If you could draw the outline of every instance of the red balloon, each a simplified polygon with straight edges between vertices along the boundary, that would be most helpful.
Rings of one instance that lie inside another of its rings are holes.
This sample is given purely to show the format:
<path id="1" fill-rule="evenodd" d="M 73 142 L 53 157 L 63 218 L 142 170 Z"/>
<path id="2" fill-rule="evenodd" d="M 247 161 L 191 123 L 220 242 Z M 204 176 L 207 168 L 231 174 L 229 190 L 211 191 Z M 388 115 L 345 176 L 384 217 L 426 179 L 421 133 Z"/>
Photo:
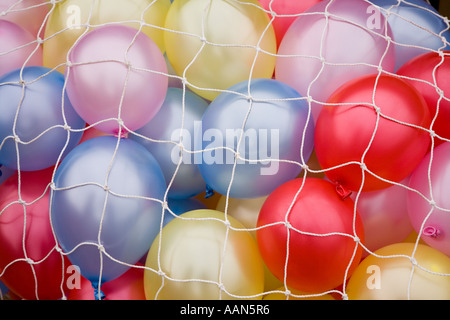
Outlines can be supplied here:
<path id="1" fill-rule="evenodd" d="M 434 118 L 438 112 L 435 122 L 433 125 L 433 129 L 438 136 L 446 139 L 450 139 L 450 101 L 445 99 L 450 99 L 450 51 L 443 51 L 442 56 L 436 52 L 425 53 L 411 60 L 403 65 L 397 72 L 398 75 L 408 77 L 404 79 L 414 86 L 421 94 L 424 98 L 430 111 L 431 117 Z M 440 101 L 440 95 L 437 90 L 436 85 L 442 91 L 443 97 Z M 435 145 L 442 143 L 444 141 L 436 138 Z"/>
<path id="2" fill-rule="evenodd" d="M 362 222 L 358 212 L 354 210 L 354 203 L 340 186 L 335 185 L 328 181 L 318 178 L 307 177 L 292 180 L 282 185 L 269 195 L 262 207 L 258 218 L 256 235 L 258 246 L 264 261 L 269 269 L 280 281 L 284 281 L 287 250 L 289 250 L 286 279 L 288 287 L 305 292 L 318 293 L 333 289 L 344 283 L 346 270 L 349 266 L 347 280 L 359 263 L 362 253 L 362 248 L 356 241 L 355 234 L 363 243 L 364 239 L 364 232 Z M 294 203 L 290 212 L 288 212 L 292 202 Z M 289 245 L 287 246 L 288 236 L 289 232 Z"/>
<path id="3" fill-rule="evenodd" d="M 287 30 L 295 19 L 297 18 L 299 14 L 304 13 L 308 9 L 322 0 L 303 0 L 299 1 L 287 0 L 258 0 L 264 9 L 268 10 L 272 10 L 277 15 L 272 23 L 276 35 L 277 45 L 279 45 Z"/>
<path id="4" fill-rule="evenodd" d="M 129 270 L 119 277 L 113 280 L 106 282 L 101 285 L 101 290 L 104 295 L 103 300 L 146 300 L 143 281 L 144 269 L 132 267 Z M 95 292 L 90 281 L 80 275 L 80 283 L 79 288 L 75 287 L 69 291 L 67 298 L 69 300 L 95 300 Z M 143 265 L 139 264 L 137 265 L 141 266 Z"/>
<path id="5" fill-rule="evenodd" d="M 358 191 L 364 181 L 363 191 L 373 191 L 392 186 L 390 182 L 383 181 L 382 179 L 395 182 L 399 182 L 409 176 L 414 169 L 420 162 L 427 152 L 431 139 L 428 131 L 431 122 L 429 110 L 424 99 L 414 87 L 396 76 L 382 74 L 378 79 L 376 74 L 355 79 L 345 84 L 334 92 L 328 100 L 329 105 L 325 105 L 318 118 L 315 133 L 315 148 L 318 161 L 327 176 L 331 181 L 336 182 L 351 190 Z"/>
<path id="6" fill-rule="evenodd" d="M 49 216 L 49 189 L 46 189 L 51 180 L 52 168 L 40 171 L 21 172 L 20 179 L 20 192 L 22 200 L 26 202 L 25 206 L 17 202 L 19 198 L 18 173 L 13 174 L 0 187 L 0 274 L 4 271 L 3 275 L 0 279 L 10 290 L 23 299 L 32 300 L 38 299 L 43 300 L 55 300 L 63 297 L 62 286 L 66 289 L 66 274 L 63 268 L 71 265 L 65 257 L 55 250 L 56 242 L 51 227 Z M 26 257 L 33 261 L 25 261 Z"/>

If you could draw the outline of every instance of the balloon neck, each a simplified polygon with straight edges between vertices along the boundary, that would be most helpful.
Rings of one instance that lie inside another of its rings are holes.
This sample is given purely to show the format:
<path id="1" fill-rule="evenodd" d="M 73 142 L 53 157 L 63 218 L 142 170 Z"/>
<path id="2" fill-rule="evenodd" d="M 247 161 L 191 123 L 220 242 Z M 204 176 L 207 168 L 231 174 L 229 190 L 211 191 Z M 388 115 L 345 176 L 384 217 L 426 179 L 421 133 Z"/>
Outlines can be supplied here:
<path id="1" fill-rule="evenodd" d="M 422 233 L 425 237 L 426 236 L 434 238 L 438 237 L 440 234 L 440 230 L 432 226 L 428 226 L 424 228 Z"/>
<path id="2" fill-rule="evenodd" d="M 105 297 L 105 295 L 101 290 L 97 282 L 92 282 L 92 286 L 94 290 L 94 296 L 95 300 L 103 300 Z"/>
<path id="3" fill-rule="evenodd" d="M 119 138 L 128 138 L 129 133 L 128 132 L 128 131 L 123 128 L 119 129 L 121 130 L 118 129 L 114 134 L 115 137 L 117 138 L 121 137 Z"/>
<path id="4" fill-rule="evenodd" d="M 205 199 L 207 199 L 213 196 L 214 196 L 215 193 L 213 189 L 208 185 L 206 185 L 206 190 Z"/>
<path id="5" fill-rule="evenodd" d="M 338 182 L 336 182 L 335 185 L 336 186 L 335 188 L 337 193 L 340 197 L 343 200 L 347 199 L 352 193 L 352 191 L 347 189 Z"/>

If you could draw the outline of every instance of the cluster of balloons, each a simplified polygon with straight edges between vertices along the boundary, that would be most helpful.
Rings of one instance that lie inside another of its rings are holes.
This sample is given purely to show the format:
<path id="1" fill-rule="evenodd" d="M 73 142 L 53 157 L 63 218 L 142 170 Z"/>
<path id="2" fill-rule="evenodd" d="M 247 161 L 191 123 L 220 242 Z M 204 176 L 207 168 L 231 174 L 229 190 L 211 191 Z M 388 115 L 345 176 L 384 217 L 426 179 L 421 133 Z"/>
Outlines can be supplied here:
<path id="1" fill-rule="evenodd" d="M 279 0 L 161 0 L 111 1 L 69 0 L 61 2 L 7 0 L 0 5 L 0 298 L 4 292 L 17 299 L 341 299 L 450 299 L 450 202 L 446 196 L 450 187 L 450 87 L 450 34 L 445 19 L 425 0 L 325 0 L 303 1 Z"/>

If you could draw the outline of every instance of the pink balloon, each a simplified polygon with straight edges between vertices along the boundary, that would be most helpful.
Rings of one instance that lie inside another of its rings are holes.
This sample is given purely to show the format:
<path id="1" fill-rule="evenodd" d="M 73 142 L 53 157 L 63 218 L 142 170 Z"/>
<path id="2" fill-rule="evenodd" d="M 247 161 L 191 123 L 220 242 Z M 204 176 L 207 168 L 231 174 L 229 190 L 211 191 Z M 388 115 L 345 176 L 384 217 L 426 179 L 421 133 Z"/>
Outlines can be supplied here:
<path id="1" fill-rule="evenodd" d="M 450 171 L 450 142 L 444 142 L 432 150 L 422 161 L 413 173 L 410 182 L 410 187 L 421 193 L 413 192 L 408 192 L 408 211 L 411 222 L 415 230 L 428 245 L 450 256 Z M 433 201 L 437 207 L 433 207 Z M 430 180 L 428 175 L 430 172 Z"/>
<path id="2" fill-rule="evenodd" d="M 48 0 L 28 0 L 24 1 L 12 0 L 0 0 L 0 18 L 17 24 L 19 25 L 28 31 L 35 37 L 39 34 L 41 38 L 43 38 L 46 21 L 45 19 L 51 6 Z"/>
<path id="3" fill-rule="evenodd" d="M 41 66 L 43 58 L 42 53 L 42 48 L 38 44 L 33 36 L 26 30 L 17 24 L 15 23 L 4 20 L 0 20 L 0 76 L 18 68 L 22 68 L 26 62 L 26 66 Z"/>
<path id="4" fill-rule="evenodd" d="M 312 104 L 313 117 L 316 121 L 322 105 L 335 90 L 346 82 L 363 75 L 378 73 L 378 66 L 387 71 L 393 72 L 395 63 L 393 44 L 389 46 L 385 36 L 392 36 L 389 26 L 385 24 L 385 18 L 379 12 L 371 11 L 372 6 L 367 1 L 345 0 L 334 1 L 326 0 L 313 6 L 294 21 L 285 34 L 279 48 L 275 72 L 275 78 L 290 85 L 305 97 L 309 97 L 319 102 Z"/>
<path id="5" fill-rule="evenodd" d="M 407 201 L 408 189 L 402 186 L 408 186 L 409 178 L 400 182 L 401 186 L 396 185 L 376 191 L 362 192 L 357 199 L 357 208 L 363 222 L 365 233 L 365 239 L 364 246 L 372 252 L 384 246 L 404 241 L 414 230 L 409 219 L 407 207 Z M 357 196 L 356 192 L 351 196 L 354 201 Z"/>
<path id="6" fill-rule="evenodd" d="M 131 131 L 138 129 L 150 121 L 159 110 L 165 98 L 168 86 L 167 67 L 162 53 L 156 44 L 149 37 L 133 28 L 121 25 L 109 25 L 97 28 L 89 32 L 76 43 L 69 55 L 68 67 L 66 71 L 67 81 L 67 93 L 72 103 L 74 108 L 87 123 L 106 133 L 117 134 L 122 120 L 124 125 Z"/>

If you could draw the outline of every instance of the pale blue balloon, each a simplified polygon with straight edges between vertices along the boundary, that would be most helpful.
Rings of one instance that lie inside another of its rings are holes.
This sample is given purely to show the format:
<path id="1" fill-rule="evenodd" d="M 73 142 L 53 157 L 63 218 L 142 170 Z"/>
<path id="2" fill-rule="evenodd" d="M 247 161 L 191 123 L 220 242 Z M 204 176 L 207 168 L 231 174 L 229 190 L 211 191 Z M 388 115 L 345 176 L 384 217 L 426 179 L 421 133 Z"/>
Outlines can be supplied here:
<path id="1" fill-rule="evenodd" d="M 137 135 L 130 135 L 130 139 L 136 140 L 152 153 L 162 168 L 167 183 L 174 179 L 170 186 L 168 193 L 168 198 L 179 199 L 184 199 L 192 197 L 205 191 L 206 185 L 196 163 L 201 154 L 192 152 L 201 150 L 201 145 L 195 145 L 195 136 L 200 133 L 194 131 L 201 128 L 201 121 L 203 114 L 208 106 L 206 101 L 194 93 L 187 91 L 184 94 L 181 88 L 169 88 L 164 102 L 161 108 L 154 118 L 143 127 L 136 131 Z M 180 142 L 181 137 L 185 150 L 180 159 L 180 148 L 176 143 Z M 178 169 L 177 169 L 179 162 L 181 162 Z"/>
<path id="2" fill-rule="evenodd" d="M 60 72 L 48 68 L 35 66 L 25 67 L 22 71 L 18 69 L 4 75 L 0 79 L 0 144 L 4 142 L 0 149 L 0 163 L 12 169 L 17 169 L 17 151 L 13 128 L 15 121 L 15 131 L 18 142 L 20 169 L 26 171 L 42 170 L 56 164 L 61 154 L 62 158 L 79 143 L 85 123 L 82 119 L 74 110 L 67 96 L 63 91 L 65 78 Z M 25 83 L 24 87 L 20 84 L 21 76 Z"/>
<path id="3" fill-rule="evenodd" d="M 203 156 L 199 165 L 200 171 L 209 187 L 223 195 L 227 195 L 230 182 L 231 186 L 229 195 L 233 198 L 254 198 L 266 196 L 283 183 L 295 178 L 302 170 L 302 164 L 307 162 L 312 152 L 314 143 L 314 121 L 309 112 L 308 102 L 294 89 L 281 81 L 270 79 L 253 79 L 250 86 L 250 96 L 248 90 L 248 81 L 241 82 L 229 88 L 227 92 L 221 93 L 209 106 L 202 119 L 202 134 Z M 235 170 L 235 155 L 240 155 L 236 160 Z M 242 138 L 238 149 L 238 141 Z"/>
<path id="4" fill-rule="evenodd" d="M 126 265 L 116 262 L 103 254 L 103 267 L 101 268 L 99 245 L 103 246 L 104 250 L 115 259 L 130 264 L 135 264 L 149 249 L 160 229 L 162 214 L 162 206 L 166 185 L 162 171 L 151 153 L 138 143 L 129 139 L 121 139 L 116 152 L 118 138 L 111 136 L 102 136 L 85 141 L 70 152 L 57 169 L 54 180 L 54 189 L 51 199 L 51 220 L 58 241 L 63 251 L 69 253 L 68 257 L 73 264 L 78 266 L 82 275 L 94 284 L 98 281 L 101 272 L 102 283 L 115 279 L 130 268 Z M 85 242 L 91 243 L 79 245 Z"/>
<path id="5" fill-rule="evenodd" d="M 399 45 L 395 45 L 396 64 L 395 71 L 397 71 L 403 64 L 417 56 L 433 50 L 449 50 L 448 43 L 450 40 L 450 33 L 442 15 L 431 5 L 423 0 L 413 0 L 403 1 L 398 5 L 398 0 L 370 0 L 371 3 L 382 8 L 379 13 L 386 15 L 386 10 L 390 9 L 391 14 L 389 15 L 387 20 L 391 28 L 393 35 L 393 40 Z M 376 27 L 376 11 L 368 11 L 369 27 Z"/>

